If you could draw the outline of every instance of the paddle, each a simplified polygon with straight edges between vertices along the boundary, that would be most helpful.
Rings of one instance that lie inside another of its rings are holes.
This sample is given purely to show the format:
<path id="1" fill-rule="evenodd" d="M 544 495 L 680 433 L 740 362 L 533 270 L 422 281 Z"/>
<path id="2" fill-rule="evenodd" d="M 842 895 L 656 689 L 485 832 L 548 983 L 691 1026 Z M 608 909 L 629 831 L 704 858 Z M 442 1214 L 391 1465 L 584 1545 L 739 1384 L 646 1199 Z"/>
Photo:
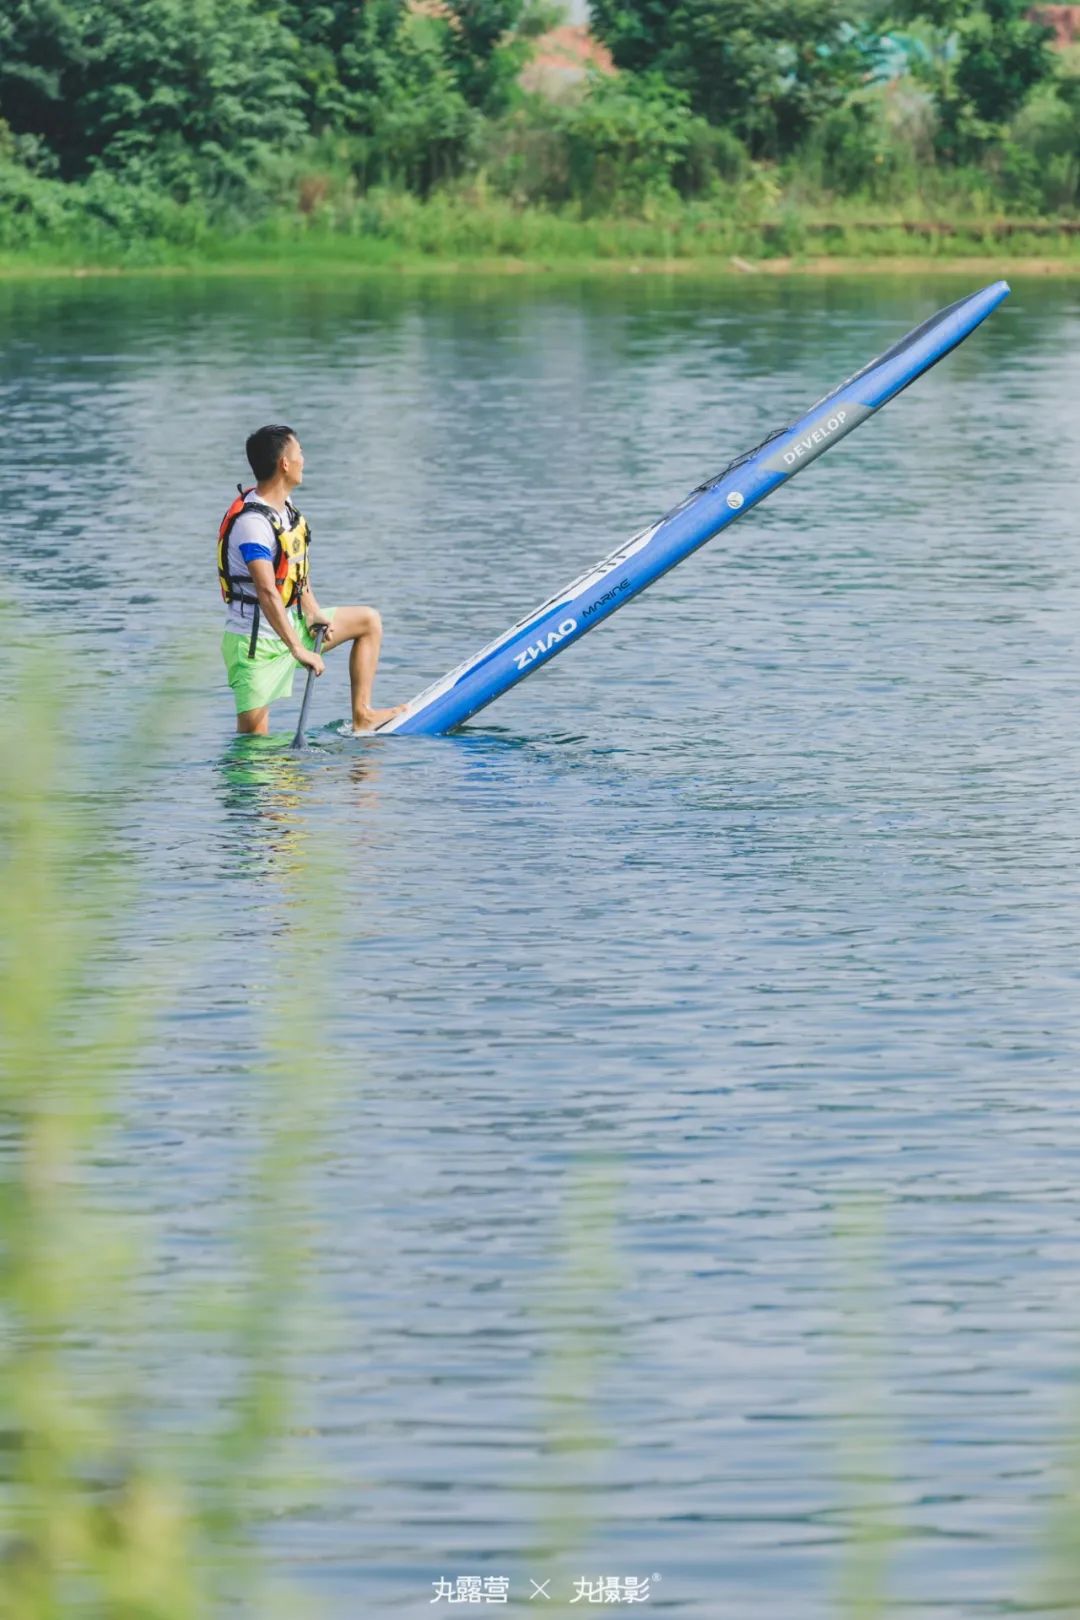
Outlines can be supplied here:
<path id="1" fill-rule="evenodd" d="M 314 671 L 309 667 L 296 734 L 291 745 L 292 750 L 301 750 L 309 746 L 305 734 L 305 725 L 311 697 L 314 677 Z M 313 650 L 316 654 L 320 653 L 326 631 L 326 625 L 320 625 L 316 633 Z"/>

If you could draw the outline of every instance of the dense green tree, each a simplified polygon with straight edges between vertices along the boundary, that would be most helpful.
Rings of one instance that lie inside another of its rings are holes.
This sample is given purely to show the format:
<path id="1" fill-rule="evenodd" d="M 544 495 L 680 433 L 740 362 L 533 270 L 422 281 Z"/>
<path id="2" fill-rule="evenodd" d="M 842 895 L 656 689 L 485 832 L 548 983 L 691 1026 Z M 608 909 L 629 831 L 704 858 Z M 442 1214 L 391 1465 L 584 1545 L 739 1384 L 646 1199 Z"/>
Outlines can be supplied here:
<path id="1" fill-rule="evenodd" d="M 371 0 L 360 6 L 353 0 L 330 0 L 312 7 L 303 0 L 288 0 L 277 14 L 298 43 L 297 80 L 303 92 L 307 124 L 316 137 L 341 137 L 345 152 L 367 181 L 390 180 L 424 191 L 460 166 L 474 130 L 477 116 L 464 95 L 448 48 L 449 22 L 445 17 L 418 14 L 403 0 Z"/>
<path id="2" fill-rule="evenodd" d="M 52 209 L 74 180 L 84 208 L 128 230 L 162 206 L 243 204 L 303 179 L 303 197 L 350 196 L 355 186 L 387 181 L 422 193 L 477 164 L 519 194 L 604 208 L 615 199 L 632 208 L 680 192 L 693 195 L 740 174 L 747 154 L 770 160 L 801 152 L 806 171 L 836 190 L 880 190 L 935 149 L 947 163 L 978 164 L 1005 197 L 1068 199 L 1080 190 L 1075 131 L 1080 110 L 1053 69 L 1047 31 L 1029 16 L 1029 0 L 593 0 L 593 22 L 623 71 L 615 80 L 598 80 L 584 98 L 551 105 L 524 96 L 516 85 L 534 33 L 552 19 L 552 0 L 451 0 L 421 8 L 407 0 L 0 0 L 0 164 L 24 210 L 35 199 Z M 875 65 L 892 74 L 906 59 L 915 82 L 907 87 L 922 116 L 918 151 L 895 122 L 896 99 L 873 82 Z M 497 150 L 509 133 L 513 151 Z"/>
<path id="3" fill-rule="evenodd" d="M 529 49 L 528 36 L 550 19 L 546 7 L 535 0 L 448 0 L 442 9 L 420 12 L 403 0 L 325 0 L 313 5 L 306 0 L 258 0 L 269 7 L 298 42 L 297 79 L 303 93 L 308 124 L 316 135 L 340 135 L 357 144 L 354 153 L 366 178 L 402 180 L 422 191 L 463 164 L 480 116 L 504 111 Z"/>
<path id="4" fill-rule="evenodd" d="M 449 0 L 441 11 L 419 12 L 404 0 L 97 0 L 11 0 L 0 12 L 0 117 L 20 142 L 43 141 L 65 178 L 78 178 L 101 166 L 166 185 L 178 196 L 232 192 L 271 171 L 274 161 L 311 134 L 351 139 L 363 175 L 403 181 L 422 190 L 462 165 L 480 115 L 504 110 L 528 50 L 527 36 L 546 15 L 536 0 Z"/>
<path id="5" fill-rule="evenodd" d="M 479 117 L 464 96 L 445 50 L 445 21 L 406 13 L 394 32 L 378 50 L 368 50 L 364 39 L 342 57 L 343 74 L 349 93 L 350 117 L 345 129 L 361 137 L 362 170 L 365 180 L 391 180 L 423 193 L 462 167 Z"/>
<path id="6" fill-rule="evenodd" d="M 15 135 L 42 141 L 56 160 L 63 162 L 79 151 L 82 137 L 70 110 L 79 90 L 87 55 L 86 41 L 87 6 L 79 0 L 12 0 L 0 9 L 0 116 Z"/>
<path id="7" fill-rule="evenodd" d="M 490 115 L 503 111 L 512 94 L 514 83 L 530 52 L 529 38 L 554 20 L 558 9 L 529 0 L 446 0 L 447 20 L 444 45 L 462 93 L 471 105 Z"/>
<path id="8" fill-rule="evenodd" d="M 466 105 L 488 114 L 501 113 L 510 98 L 516 77 L 528 56 L 530 38 L 554 19 L 554 10 L 542 0 L 447 0 L 441 9 L 420 14 L 404 0 L 325 0 L 313 5 L 304 0 L 260 0 L 296 38 L 301 48 L 296 72 L 307 97 L 311 126 L 317 131 L 371 123 L 371 111 L 364 98 L 378 86 L 383 93 L 398 78 L 415 80 L 415 75 L 399 58 L 415 58 L 418 50 L 441 58 Z"/>
<path id="9" fill-rule="evenodd" d="M 245 191 L 280 153 L 301 140 L 304 130 L 292 69 L 296 44 L 275 19 L 256 10 L 249 0 L 110 0 L 107 6 L 87 0 L 21 0 L 0 22 L 0 115 L 18 135 L 30 129 L 46 140 L 65 178 L 78 178 L 102 166 L 171 187 L 180 195 L 206 190 Z"/>
<path id="10" fill-rule="evenodd" d="M 838 103 L 859 80 L 863 65 L 849 23 L 849 9 L 841 0 L 747 0 L 682 0 L 673 12 L 667 70 L 672 81 L 688 89 L 695 109 L 712 122 L 729 126 L 756 152 L 777 155 L 795 149 L 824 111 Z"/>
<path id="11" fill-rule="evenodd" d="M 568 158 L 567 195 L 593 208 L 610 209 L 613 205 L 639 208 L 651 201 L 670 200 L 677 192 L 690 193 L 706 190 L 725 169 L 735 166 L 746 157 L 733 139 L 725 153 L 717 151 L 717 133 L 690 110 L 688 96 L 653 73 L 595 78 L 585 99 L 566 108 L 563 115 Z"/>
<path id="12" fill-rule="evenodd" d="M 674 7 L 670 0 L 591 0 L 591 14 L 594 31 L 609 47 L 618 66 L 631 71 L 640 71 L 656 68 L 661 57 L 670 44 L 670 24 Z"/>
<path id="13" fill-rule="evenodd" d="M 731 129 L 758 155 L 779 155 L 798 146 L 818 116 L 841 100 L 858 81 L 864 66 L 848 0 L 679 0 L 662 7 L 653 0 L 597 0 L 596 25 L 622 65 L 656 69 L 671 83 L 689 94 L 693 109 L 714 123 Z"/>
<path id="14" fill-rule="evenodd" d="M 297 41 L 296 79 L 305 97 L 305 114 L 310 127 L 317 135 L 330 130 L 343 131 L 368 122 L 366 98 L 391 77 L 391 64 L 398 51 L 398 36 L 407 15 L 406 0 L 370 0 L 359 6 L 355 0 L 285 0 L 280 6 L 272 0 L 259 0 L 261 7 L 278 15 L 283 26 Z"/>
<path id="15" fill-rule="evenodd" d="M 1032 89 L 1052 72 L 1051 28 L 1032 20 L 1024 0 L 981 0 L 981 4 L 967 6 L 958 14 L 956 26 L 958 53 L 955 71 L 955 91 L 979 119 L 989 124 L 1002 124 L 1018 110 Z"/>
<path id="16" fill-rule="evenodd" d="M 894 0 L 881 17 L 881 26 L 898 25 L 920 31 L 929 48 L 913 65 L 934 96 L 940 121 L 939 144 L 945 156 L 969 161 L 1000 137 L 1002 126 L 1017 112 L 1034 89 L 1053 74 L 1052 30 L 1034 17 L 1028 0 Z"/>
<path id="17" fill-rule="evenodd" d="M 88 157 L 145 177 L 155 176 L 178 192 L 244 190 L 280 156 L 303 140 L 304 128 L 294 76 L 295 42 L 276 20 L 256 10 L 249 0 L 111 0 L 95 13 L 87 33 L 88 59 L 78 113 Z"/>

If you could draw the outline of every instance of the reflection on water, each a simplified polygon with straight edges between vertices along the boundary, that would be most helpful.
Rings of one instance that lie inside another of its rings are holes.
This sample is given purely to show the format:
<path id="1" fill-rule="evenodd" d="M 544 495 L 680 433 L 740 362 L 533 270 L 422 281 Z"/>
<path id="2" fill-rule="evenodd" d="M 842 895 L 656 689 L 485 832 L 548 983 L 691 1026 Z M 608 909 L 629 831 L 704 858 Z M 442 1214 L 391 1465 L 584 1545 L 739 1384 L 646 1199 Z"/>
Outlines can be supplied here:
<path id="1" fill-rule="evenodd" d="M 657 1575 L 651 1606 L 701 1620 L 832 1613 L 878 1522 L 890 1526 L 888 1602 L 941 1620 L 1004 1612 L 1037 1592 L 1038 1537 L 1066 1474 L 1076 1353 L 1079 758 L 1075 721 L 1080 563 L 1074 486 L 1080 439 L 1078 296 L 1069 285 L 1029 284 L 972 341 L 811 472 L 453 740 L 341 739 L 347 672 L 333 657 L 315 691 L 313 749 L 287 751 L 297 704 L 275 711 L 275 739 L 236 739 L 218 656 L 212 540 L 253 422 L 291 419 L 303 432 L 319 595 L 378 603 L 388 629 L 380 688 L 389 702 L 412 694 L 966 286 L 923 281 L 437 285 L 144 282 L 0 287 L 0 404 L 21 490 L 8 515 L 16 609 L 73 673 L 93 791 L 114 798 L 151 905 L 117 924 L 132 952 L 184 954 L 183 988 L 130 1092 L 123 1159 L 98 1194 L 160 1223 L 160 1261 L 146 1285 L 161 1322 L 137 1353 L 179 1433 L 221 1397 L 202 1339 L 165 1309 L 177 1276 L 220 1281 L 218 1237 L 235 1213 L 237 1176 L 265 1094 L 264 1033 L 303 956 L 321 990 L 316 1059 L 334 1110 L 301 1219 L 318 1304 L 301 1360 L 303 1486 L 266 1532 L 270 1558 L 303 1589 L 303 1613 L 426 1614 L 438 1579 L 507 1577 L 523 1602 L 531 1579 Z M 148 795 L 123 799 L 108 742 L 128 697 L 176 649 L 201 653 Z M 867 1207 L 881 1215 L 869 1282 L 853 1286 L 849 1231 Z M 329 862 L 335 951 L 296 927 L 331 902 L 310 874 Z"/>
<path id="2" fill-rule="evenodd" d="M 298 763 L 295 753 L 257 737 L 236 736 L 231 739 L 218 766 L 223 825 L 221 874 L 224 879 L 289 878 L 304 870 L 304 848 L 308 835 L 300 812 L 306 798 L 317 784 L 313 775 Z"/>

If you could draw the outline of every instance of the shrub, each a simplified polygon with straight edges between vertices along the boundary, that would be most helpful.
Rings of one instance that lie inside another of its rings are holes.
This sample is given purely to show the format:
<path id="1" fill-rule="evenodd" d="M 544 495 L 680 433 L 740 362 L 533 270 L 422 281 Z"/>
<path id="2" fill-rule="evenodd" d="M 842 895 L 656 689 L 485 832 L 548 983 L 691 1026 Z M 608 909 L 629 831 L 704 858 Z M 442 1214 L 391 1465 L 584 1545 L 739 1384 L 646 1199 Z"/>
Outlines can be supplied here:
<path id="1" fill-rule="evenodd" d="M 373 55 L 362 68 L 358 60 L 350 117 L 361 155 L 359 174 L 363 184 L 390 182 L 407 186 L 424 196 L 437 184 L 463 171 L 475 145 L 480 116 L 466 100 L 442 51 L 441 34 L 429 17 L 407 17 L 395 37 L 395 51 Z"/>
<path id="2" fill-rule="evenodd" d="M 68 187 L 55 180 L 34 175 L 7 155 L 0 143 L 0 248 L 15 250 L 31 248 L 46 240 L 56 241 L 63 238 L 77 211 L 77 204 Z"/>
<path id="3" fill-rule="evenodd" d="M 672 87 L 656 74 L 614 78 L 593 77 L 587 96 L 568 112 L 566 126 L 571 193 L 588 208 L 640 206 L 682 191 L 687 194 L 708 190 L 723 169 L 737 173 L 743 157 L 741 146 L 730 133 L 714 129 L 691 112 L 688 95 Z"/>
<path id="4" fill-rule="evenodd" d="M 1057 84 L 1041 87 L 1012 121 L 1004 151 L 1003 182 L 1014 195 L 1023 195 L 1027 207 L 1056 211 L 1075 207 L 1080 198 L 1080 82 L 1066 78 Z"/>
<path id="5" fill-rule="evenodd" d="M 689 197 L 707 194 L 718 180 L 730 184 L 737 184 L 745 178 L 749 168 L 748 150 L 734 132 L 726 128 L 710 124 L 703 119 L 694 117 L 689 126 L 687 146 L 675 173 L 675 181 L 681 193 Z"/>
<path id="6" fill-rule="evenodd" d="M 592 0 L 593 25 L 610 46 L 618 65 L 636 71 L 656 70 L 689 95 L 691 108 L 714 124 L 732 130 L 756 156 L 775 158 L 798 148 L 818 118 L 860 82 L 866 67 L 859 32 L 850 22 L 860 9 L 839 0 Z"/>
<path id="7" fill-rule="evenodd" d="M 911 90 L 901 98 L 893 85 L 870 87 L 855 94 L 847 102 L 822 116 L 800 154 L 799 167 L 815 184 L 843 196 L 860 195 L 880 202 L 918 188 L 925 165 L 932 162 L 932 124 L 927 121 L 928 101 Z"/>
<path id="8" fill-rule="evenodd" d="M 534 204 L 557 205 L 567 202 L 572 196 L 569 141 L 567 135 L 568 108 L 538 97 L 521 103 L 506 118 L 486 124 L 478 158 L 479 166 L 497 193 L 520 205 Z"/>

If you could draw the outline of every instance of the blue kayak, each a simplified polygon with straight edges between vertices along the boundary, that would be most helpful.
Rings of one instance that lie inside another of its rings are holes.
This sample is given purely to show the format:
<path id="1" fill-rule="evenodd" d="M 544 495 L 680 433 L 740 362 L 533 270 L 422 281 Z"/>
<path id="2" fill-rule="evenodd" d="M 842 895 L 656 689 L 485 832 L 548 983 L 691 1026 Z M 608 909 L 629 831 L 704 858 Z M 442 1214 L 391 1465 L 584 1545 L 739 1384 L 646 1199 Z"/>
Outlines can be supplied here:
<path id="1" fill-rule="evenodd" d="M 402 713 L 379 728 L 378 734 L 438 735 L 453 730 L 554 658 L 848 435 L 957 346 L 1008 296 L 1009 286 L 1003 280 L 970 295 L 934 315 L 813 406 L 797 422 L 779 429 L 694 491 L 675 509 L 582 575 L 511 629 L 415 697 Z"/>

